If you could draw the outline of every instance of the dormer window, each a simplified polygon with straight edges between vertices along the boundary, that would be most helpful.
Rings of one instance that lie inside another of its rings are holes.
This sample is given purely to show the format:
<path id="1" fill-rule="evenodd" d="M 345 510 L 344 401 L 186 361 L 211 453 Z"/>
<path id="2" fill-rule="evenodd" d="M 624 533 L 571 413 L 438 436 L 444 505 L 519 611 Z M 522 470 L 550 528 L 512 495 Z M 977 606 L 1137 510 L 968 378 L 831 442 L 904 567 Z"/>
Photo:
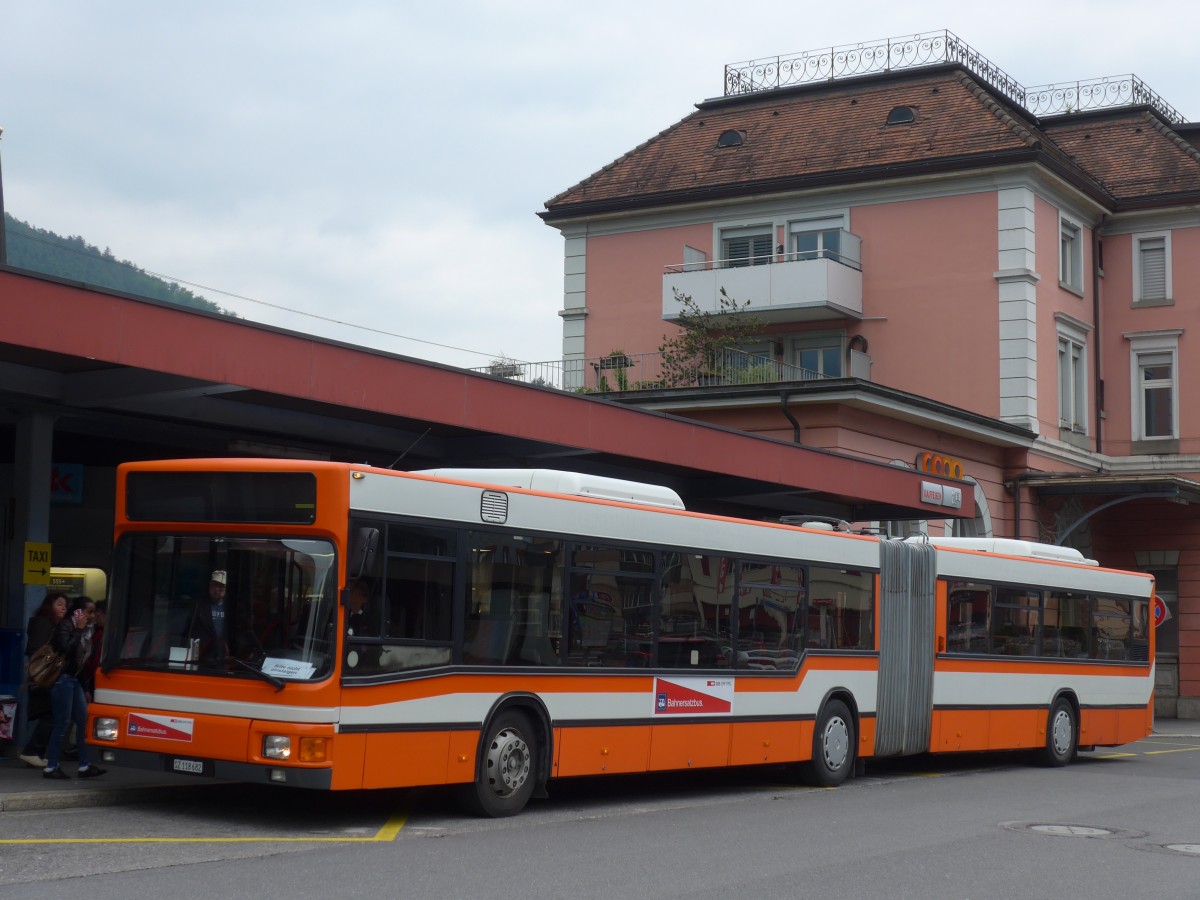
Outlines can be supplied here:
<path id="1" fill-rule="evenodd" d="M 736 130 L 726 130 L 721 133 L 718 139 L 717 148 L 725 148 L 741 146 L 744 141 L 744 133 Z"/>
<path id="2" fill-rule="evenodd" d="M 916 109 L 909 106 L 897 106 L 889 112 L 886 122 L 887 126 L 906 124 L 913 124 L 916 120 Z"/>

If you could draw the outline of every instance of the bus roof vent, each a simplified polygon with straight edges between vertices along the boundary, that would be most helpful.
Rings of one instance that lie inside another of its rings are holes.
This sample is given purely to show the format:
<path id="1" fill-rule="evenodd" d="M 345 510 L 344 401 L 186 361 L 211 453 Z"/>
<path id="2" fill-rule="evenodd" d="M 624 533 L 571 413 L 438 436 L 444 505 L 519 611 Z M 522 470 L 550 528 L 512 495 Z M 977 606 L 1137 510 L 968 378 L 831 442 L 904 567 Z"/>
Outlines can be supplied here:
<path id="1" fill-rule="evenodd" d="M 921 536 L 905 539 L 909 542 L 926 540 L 936 547 L 940 547 L 987 552 L 1046 560 L 1098 566 L 1098 561 L 1084 557 L 1082 553 L 1074 548 L 1022 540 L 997 538 L 941 538 Z"/>
<path id="2" fill-rule="evenodd" d="M 416 474 L 503 487 L 516 487 L 532 490 L 681 510 L 685 508 L 683 501 L 675 491 L 662 486 L 587 474 L 548 469 L 435 468 L 415 471 Z"/>
<path id="3" fill-rule="evenodd" d="M 779 523 L 816 530 L 850 532 L 851 528 L 848 522 L 840 518 L 810 514 L 808 515 L 786 515 L 779 518 Z"/>

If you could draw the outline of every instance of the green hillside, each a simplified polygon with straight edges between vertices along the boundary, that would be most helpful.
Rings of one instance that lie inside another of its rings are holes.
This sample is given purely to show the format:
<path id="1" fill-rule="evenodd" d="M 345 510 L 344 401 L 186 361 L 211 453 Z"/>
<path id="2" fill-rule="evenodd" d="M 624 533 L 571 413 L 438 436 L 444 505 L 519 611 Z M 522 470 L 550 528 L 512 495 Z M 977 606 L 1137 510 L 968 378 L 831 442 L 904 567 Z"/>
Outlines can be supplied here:
<path id="1" fill-rule="evenodd" d="M 235 315 L 211 301 L 177 284 L 149 274 L 129 261 L 116 259 L 109 250 L 101 250 L 77 236 L 63 237 L 47 230 L 36 228 L 5 213 L 4 221 L 7 246 L 8 265 L 68 280 L 129 294 L 228 315 Z"/>

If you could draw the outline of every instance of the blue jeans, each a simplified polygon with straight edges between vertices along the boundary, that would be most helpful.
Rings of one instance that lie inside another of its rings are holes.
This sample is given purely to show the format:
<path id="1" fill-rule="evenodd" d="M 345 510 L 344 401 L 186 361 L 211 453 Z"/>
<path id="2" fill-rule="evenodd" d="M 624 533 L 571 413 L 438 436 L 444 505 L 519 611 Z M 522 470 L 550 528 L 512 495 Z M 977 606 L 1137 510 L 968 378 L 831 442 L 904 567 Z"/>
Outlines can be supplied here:
<path id="1" fill-rule="evenodd" d="M 50 690 L 53 724 L 47 754 L 48 767 L 52 769 L 58 766 L 62 742 L 72 722 L 76 725 L 76 740 L 79 756 L 80 769 L 89 766 L 89 760 L 86 743 L 87 701 L 81 684 L 74 676 L 65 674 L 60 676 Z"/>

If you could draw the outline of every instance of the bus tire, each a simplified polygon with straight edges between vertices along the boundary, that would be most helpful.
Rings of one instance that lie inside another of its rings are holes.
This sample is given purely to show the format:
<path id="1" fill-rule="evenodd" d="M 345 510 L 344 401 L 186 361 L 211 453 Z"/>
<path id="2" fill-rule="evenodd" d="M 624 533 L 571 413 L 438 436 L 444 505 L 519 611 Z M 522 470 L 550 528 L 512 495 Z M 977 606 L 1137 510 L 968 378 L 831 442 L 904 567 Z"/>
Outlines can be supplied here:
<path id="1" fill-rule="evenodd" d="M 489 725 L 485 741 L 481 746 L 474 783 L 463 787 L 460 798 L 469 811 L 481 816 L 497 818 L 516 815 L 523 809 L 532 795 L 537 779 L 538 750 L 536 733 L 530 719 L 518 710 L 501 712 Z"/>
<path id="2" fill-rule="evenodd" d="M 1049 767 L 1060 767 L 1069 764 L 1077 755 L 1079 734 L 1077 719 L 1071 703 L 1065 697 L 1059 697 L 1054 702 L 1048 715 L 1045 746 L 1037 753 L 1037 761 L 1042 765 Z"/>
<path id="3" fill-rule="evenodd" d="M 823 706 L 817 718 L 814 730 L 811 760 L 802 768 L 802 778 L 808 784 L 821 787 L 835 787 L 846 781 L 855 768 L 856 731 L 855 722 L 847 706 L 841 700 L 831 700 Z"/>

